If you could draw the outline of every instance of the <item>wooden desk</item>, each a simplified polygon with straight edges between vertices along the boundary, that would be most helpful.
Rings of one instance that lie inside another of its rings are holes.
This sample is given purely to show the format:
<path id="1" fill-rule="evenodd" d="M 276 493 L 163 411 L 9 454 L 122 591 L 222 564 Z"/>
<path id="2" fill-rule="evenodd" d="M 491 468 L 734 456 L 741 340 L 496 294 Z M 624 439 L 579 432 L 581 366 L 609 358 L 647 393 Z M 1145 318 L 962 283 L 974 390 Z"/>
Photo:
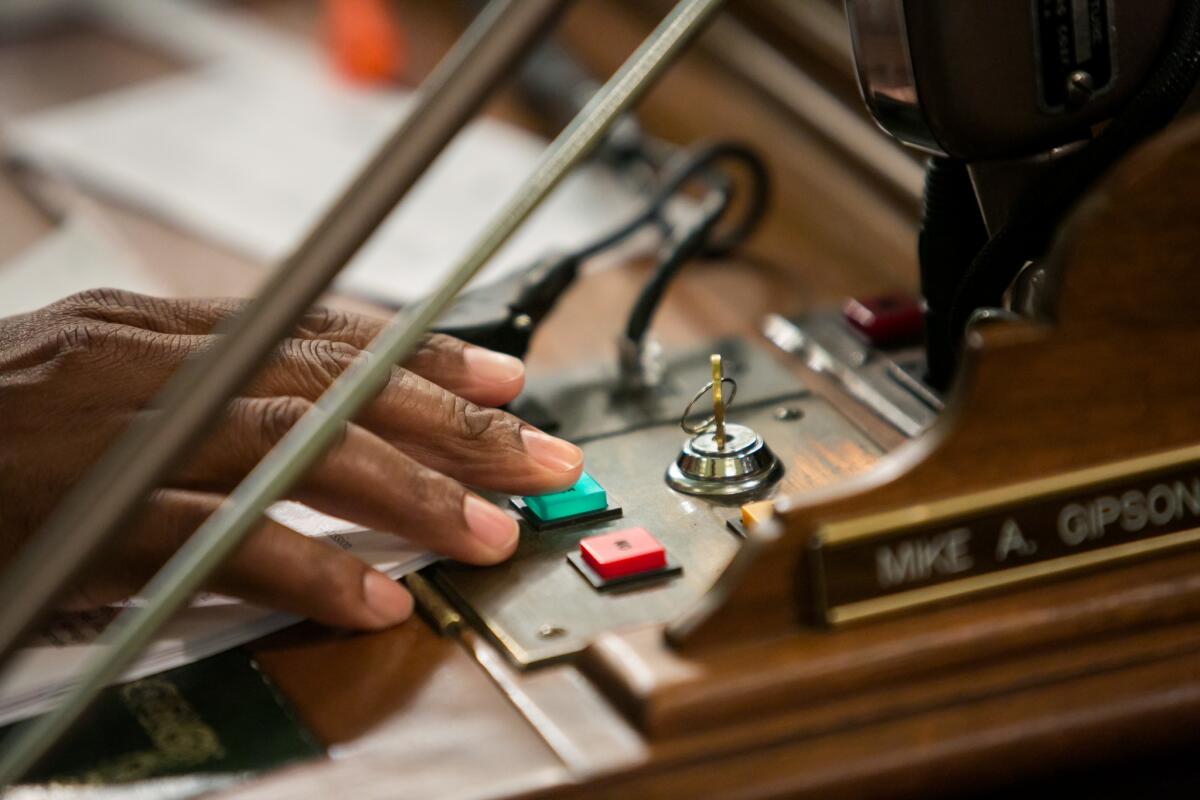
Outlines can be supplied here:
<path id="1" fill-rule="evenodd" d="M 243 795 L 441 796 L 452 793 L 521 793 L 561 785 L 605 759 L 644 759 L 645 747 L 612 711 L 596 706 L 596 752 L 573 762 L 568 751 L 583 733 L 571 730 L 557 749 L 513 707 L 524 692 L 534 692 L 545 702 L 566 702 L 565 689 L 581 680 L 570 668 L 554 668 L 523 679 L 495 661 L 486 644 L 467 637 L 467 648 L 439 635 L 418 618 L 391 631 L 353 637 L 304 626 L 258 645 L 257 658 L 317 735 L 343 757 L 327 765 L 301 767 L 242 790 Z M 727 333 L 753 335 L 766 312 L 793 313 L 852 294 L 915 286 L 914 214 L 864 188 L 832 149 L 761 99 L 712 60 L 699 53 L 688 56 L 647 99 L 641 115 L 651 132 L 680 142 L 727 136 L 747 140 L 764 151 L 777 184 L 773 204 L 761 231 L 735 262 L 690 265 L 671 289 L 655 324 L 655 334 L 666 344 L 694 343 Z M 0 74 L 18 68 L 25 77 L 19 82 L 0 82 L 0 112 L 15 113 L 169 69 L 168 63 L 76 31 L 36 42 L 0 45 Z M 161 267 L 162 275 L 180 295 L 250 294 L 268 268 L 105 200 L 50 185 L 51 196 L 69 210 L 98 215 L 142 258 Z M 647 275 L 646 264 L 585 276 L 536 338 L 530 357 L 531 374 L 553 371 L 569 361 L 611 359 L 621 317 Z M 602 74 L 610 72 L 655 22 L 635 1 L 582 0 L 565 23 L 565 38 Z M 398 6 L 412 33 L 412 72 L 423 75 L 449 45 L 460 24 L 446 4 L 408 0 Z M 0 258 L 9 256 L 48 229 L 10 181 L 0 184 Z M 313 3 L 261 0 L 247 5 L 300 35 L 312 34 Z M 490 113 L 525 125 L 534 123 L 507 95 L 495 103 Z M 868 417 L 862 421 L 886 442 L 889 432 Z M 348 298 L 331 297 L 331 302 L 364 308 Z M 813 375 L 817 391 L 836 391 Z"/>

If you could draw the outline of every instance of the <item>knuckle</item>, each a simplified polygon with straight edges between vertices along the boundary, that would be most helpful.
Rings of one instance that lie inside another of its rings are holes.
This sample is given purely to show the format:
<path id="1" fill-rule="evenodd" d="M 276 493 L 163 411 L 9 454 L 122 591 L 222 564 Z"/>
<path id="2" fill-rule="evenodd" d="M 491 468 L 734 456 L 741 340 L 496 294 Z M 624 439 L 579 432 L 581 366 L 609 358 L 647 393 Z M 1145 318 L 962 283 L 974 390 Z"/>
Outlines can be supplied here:
<path id="1" fill-rule="evenodd" d="M 351 558 L 339 557 L 322 559 L 320 568 L 316 571 L 316 585 L 312 586 L 316 597 L 324 596 L 324 600 L 332 607 L 344 612 L 352 612 L 358 610 L 363 604 L 363 579 L 366 568 L 363 563 Z"/>
<path id="2" fill-rule="evenodd" d="M 111 343 L 119 353 L 119 357 L 139 361 L 154 359 L 164 356 L 181 356 L 185 354 L 182 345 L 178 344 L 168 346 L 162 338 L 149 329 L 121 327 L 112 330 L 105 344 Z"/>
<path id="3" fill-rule="evenodd" d="M 311 309 L 303 318 L 299 326 L 301 331 L 318 337 L 339 332 L 345 327 L 348 318 L 344 313 L 326 307 L 318 306 Z"/>
<path id="4" fill-rule="evenodd" d="M 350 606 L 358 604 L 362 596 L 362 575 L 368 567 L 360 560 L 335 552 L 333 557 L 320 560 L 324 574 L 320 583 L 332 588 L 332 592 L 339 606 Z"/>
<path id="5" fill-rule="evenodd" d="M 159 298 L 118 289 L 101 288 L 75 293 L 50 308 L 57 316 L 112 323 L 139 329 L 160 330 L 164 324 L 176 324 L 185 319 L 187 301 Z"/>
<path id="6" fill-rule="evenodd" d="M 300 334 L 317 339 L 325 339 L 332 336 L 337 339 L 348 338 L 356 341 L 367 337 L 367 327 L 363 318 L 359 315 L 319 306 L 309 311 L 300 323 L 298 330 Z"/>
<path id="7" fill-rule="evenodd" d="M 424 509 L 434 514 L 457 514 L 462 502 L 463 486 L 436 471 L 412 461 L 410 477 L 405 486 L 406 502 L 409 508 Z"/>
<path id="8" fill-rule="evenodd" d="M 501 413 L 492 409 L 485 409 L 456 395 L 449 395 L 448 407 L 449 419 L 449 427 L 462 439 L 474 442 L 494 437 L 504 425 L 505 419 Z"/>
<path id="9" fill-rule="evenodd" d="M 115 369 L 127 373 L 141 365 L 164 363 L 173 364 L 187 354 L 185 346 L 171 346 L 153 331 L 101 322 L 70 322 L 56 328 L 53 333 L 53 348 L 61 365 L 68 367 L 94 366 Z"/>
<path id="10" fill-rule="evenodd" d="M 249 306 L 249 301 L 242 298 L 216 297 L 180 299 L 170 301 L 182 319 L 191 320 L 203 320 L 211 324 L 218 321 L 239 315 Z"/>
<path id="11" fill-rule="evenodd" d="M 272 557 L 272 563 L 287 563 L 295 566 L 285 573 L 266 577 L 267 587 L 276 596 L 291 596 L 293 605 L 307 607 L 307 612 L 325 616 L 344 617 L 352 614 L 363 605 L 363 574 L 367 568 L 365 562 L 331 547 L 326 553 L 324 546 L 302 541 L 298 534 L 289 533 L 281 536 L 266 536 L 262 542 Z M 314 550 L 324 551 L 317 555 Z"/>
<path id="12" fill-rule="evenodd" d="M 252 421 L 266 441 L 272 444 L 282 438 L 308 410 L 312 406 L 309 402 L 298 397 L 284 396 L 271 398 L 265 401 L 255 404 Z"/>
<path id="13" fill-rule="evenodd" d="M 435 476 L 427 473 L 423 469 L 413 468 L 405 489 L 405 494 L 411 504 L 416 504 L 412 507 L 427 509 L 433 509 L 439 494 L 437 490 L 438 480 Z"/>
<path id="14" fill-rule="evenodd" d="M 157 299 L 152 305 L 147 305 L 142 315 L 142 324 L 152 328 L 165 326 L 167 330 L 178 329 L 190 330 L 192 321 L 198 318 L 204 318 L 204 308 L 213 301 L 203 300 L 171 298 Z M 210 331 L 212 326 L 206 326 Z"/>
<path id="15" fill-rule="evenodd" d="M 455 337 L 439 333 L 432 333 L 426 335 L 421 341 L 417 351 L 417 357 L 433 358 L 438 359 L 450 357 L 459 357 L 466 346 L 465 342 Z"/>
<path id="16" fill-rule="evenodd" d="M 391 370 L 391 376 L 381 393 L 381 397 L 401 411 L 409 411 L 427 404 L 428 391 L 430 387 L 426 386 L 424 381 L 415 374 L 403 368 L 394 366 Z"/>
<path id="17" fill-rule="evenodd" d="M 54 349 L 64 362 L 74 362 L 94 358 L 107 342 L 112 332 L 102 325 L 81 322 L 62 325 L 53 331 Z"/>
<path id="18" fill-rule="evenodd" d="M 94 326 L 78 324 L 69 324 L 58 329 L 55 333 L 55 339 L 58 352 L 65 354 L 70 352 L 86 350 L 91 347 L 94 339 Z"/>
<path id="19" fill-rule="evenodd" d="M 59 301 L 55 305 L 59 310 L 74 314 L 87 315 L 96 312 L 135 305 L 141 296 L 126 290 L 103 287 L 85 290 L 73 294 Z"/>
<path id="20" fill-rule="evenodd" d="M 347 367 L 354 357 L 356 349 L 343 343 L 320 339 L 291 339 L 287 344 L 292 359 L 309 380 L 323 386 L 333 382 Z"/>

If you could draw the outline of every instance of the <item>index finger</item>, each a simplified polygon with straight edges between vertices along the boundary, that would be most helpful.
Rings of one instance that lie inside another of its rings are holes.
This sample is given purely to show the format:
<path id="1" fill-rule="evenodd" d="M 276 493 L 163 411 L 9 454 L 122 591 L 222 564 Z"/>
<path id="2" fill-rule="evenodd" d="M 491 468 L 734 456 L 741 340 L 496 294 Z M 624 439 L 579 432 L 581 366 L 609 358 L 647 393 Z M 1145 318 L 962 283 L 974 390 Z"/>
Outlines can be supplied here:
<path id="1" fill-rule="evenodd" d="M 524 385 L 524 366 L 519 359 L 475 346 L 443 334 L 429 334 L 423 338 L 416 350 L 404 364 L 407 369 L 475 403 L 486 406 L 502 405 L 517 397 Z M 73 305 L 70 312 L 104 321 L 177 337 L 208 337 L 219 323 L 245 310 L 249 301 L 236 298 L 163 298 L 123 291 L 88 292 L 89 302 Z M 363 351 L 381 331 L 388 320 L 363 314 L 316 306 L 305 312 L 294 332 L 293 339 L 338 342 Z M 194 351 L 212 343 L 206 340 L 184 349 Z"/>
<path id="2" fill-rule="evenodd" d="M 404 363 L 405 368 L 453 393 L 480 405 L 498 406 L 512 401 L 524 387 L 525 368 L 520 359 L 471 344 L 444 334 L 430 333 L 423 338 L 415 351 Z M 322 308 L 312 310 L 305 318 L 298 329 L 297 338 L 320 339 L 345 343 L 363 350 L 382 330 L 387 321 L 363 315 Z"/>

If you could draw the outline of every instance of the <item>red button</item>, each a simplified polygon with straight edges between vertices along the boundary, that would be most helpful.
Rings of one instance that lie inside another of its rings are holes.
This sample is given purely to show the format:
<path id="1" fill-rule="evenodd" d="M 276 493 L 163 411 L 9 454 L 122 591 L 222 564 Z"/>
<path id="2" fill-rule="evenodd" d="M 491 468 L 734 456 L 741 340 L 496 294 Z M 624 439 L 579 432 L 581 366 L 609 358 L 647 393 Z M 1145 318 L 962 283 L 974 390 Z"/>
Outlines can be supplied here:
<path id="1" fill-rule="evenodd" d="M 580 542 L 580 552 L 585 562 L 603 579 L 608 580 L 666 568 L 666 550 L 645 528 L 636 527 L 587 538 Z"/>
<path id="2" fill-rule="evenodd" d="M 923 328 L 923 314 L 919 301 L 905 294 L 897 292 L 868 298 L 852 298 L 843 305 L 843 315 L 849 323 L 867 337 L 872 344 L 881 345 L 917 339 Z"/>

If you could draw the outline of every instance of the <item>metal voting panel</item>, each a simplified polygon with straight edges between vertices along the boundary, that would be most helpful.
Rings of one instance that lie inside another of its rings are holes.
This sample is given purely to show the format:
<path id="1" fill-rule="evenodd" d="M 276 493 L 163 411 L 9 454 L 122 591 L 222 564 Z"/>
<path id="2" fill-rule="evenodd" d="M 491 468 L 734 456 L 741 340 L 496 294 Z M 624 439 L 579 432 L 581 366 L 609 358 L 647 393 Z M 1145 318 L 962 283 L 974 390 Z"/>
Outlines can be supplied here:
<path id="1" fill-rule="evenodd" d="M 644 391 L 623 389 L 615 364 L 595 363 L 562 374 L 551 380 L 530 380 L 524 395 L 513 410 L 535 424 L 552 427 L 555 433 L 578 443 L 599 437 L 617 435 L 634 429 L 662 424 L 676 425 L 683 411 L 695 394 L 711 377 L 710 354 L 718 353 L 723 356 L 726 374 L 736 380 L 738 385 L 736 402 L 731 413 L 731 421 L 738 421 L 738 410 L 770 400 L 791 397 L 806 391 L 801 380 L 782 366 L 767 350 L 744 339 L 726 338 L 697 349 L 674 354 L 661 362 L 661 380 L 653 390 Z"/>
<path id="2" fill-rule="evenodd" d="M 530 395 L 540 400 L 543 410 L 564 422 L 558 433 L 579 442 L 579 429 L 594 434 L 582 442 L 588 472 L 607 489 L 611 504 L 623 508 L 623 517 L 538 533 L 523 521 L 520 547 L 512 559 L 500 565 L 479 568 L 444 561 L 428 573 L 465 617 L 498 644 L 517 666 L 531 666 L 574 655 L 600 632 L 668 621 L 688 607 L 713 583 L 743 541 L 725 523 L 739 516 L 738 502 L 722 504 L 672 491 L 663 478 L 687 437 L 677 425 L 681 410 L 707 379 L 710 352 L 722 352 L 735 365 L 740 394 L 729 418 L 759 432 L 775 451 L 786 468 L 782 485 L 792 491 L 814 483 L 814 471 L 830 476 L 871 463 L 882 451 L 824 400 L 809 393 L 798 379 L 761 349 L 743 342 L 723 342 L 672 361 L 666 373 L 672 384 L 654 402 L 626 406 L 614 396 L 613 381 L 580 380 L 531 387 Z M 683 568 L 678 576 L 606 592 L 597 591 L 567 560 L 582 538 L 630 527 L 645 527 L 665 546 L 672 561 Z M 604 411 L 597 416 L 577 417 L 580 408 Z M 623 428 L 613 425 L 625 413 Z"/>

